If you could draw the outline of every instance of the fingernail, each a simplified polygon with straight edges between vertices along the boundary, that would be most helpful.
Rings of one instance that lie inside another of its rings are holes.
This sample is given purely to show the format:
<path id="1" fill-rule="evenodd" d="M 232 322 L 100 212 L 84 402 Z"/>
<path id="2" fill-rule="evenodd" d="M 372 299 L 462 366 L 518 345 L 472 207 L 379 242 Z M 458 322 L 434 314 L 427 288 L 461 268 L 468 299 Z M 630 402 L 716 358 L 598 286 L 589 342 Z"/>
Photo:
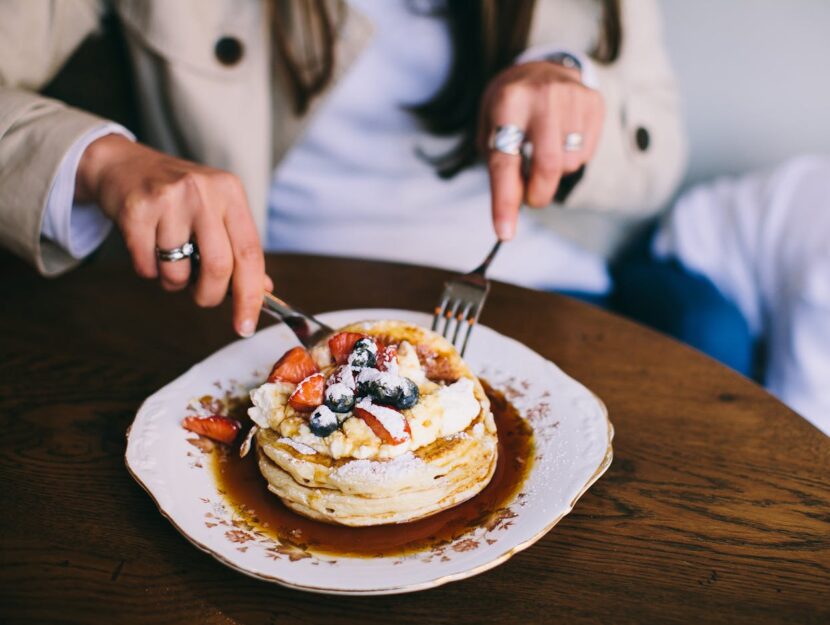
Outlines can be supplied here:
<path id="1" fill-rule="evenodd" d="M 240 324 L 239 329 L 239 334 L 244 338 L 248 338 L 254 335 L 255 329 L 255 322 L 250 319 L 246 319 Z"/>
<path id="2" fill-rule="evenodd" d="M 511 221 L 498 221 L 496 224 L 496 231 L 497 235 L 500 240 L 509 240 L 513 238 L 514 234 L 514 223 Z"/>

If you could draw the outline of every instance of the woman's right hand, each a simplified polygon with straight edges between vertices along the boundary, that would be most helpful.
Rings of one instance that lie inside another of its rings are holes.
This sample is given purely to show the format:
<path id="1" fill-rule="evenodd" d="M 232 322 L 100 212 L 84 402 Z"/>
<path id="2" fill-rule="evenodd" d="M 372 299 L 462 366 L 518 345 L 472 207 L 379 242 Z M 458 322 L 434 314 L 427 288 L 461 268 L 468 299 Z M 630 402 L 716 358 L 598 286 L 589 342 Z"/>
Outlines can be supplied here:
<path id="1" fill-rule="evenodd" d="M 263 288 L 270 290 L 274 287 L 265 272 L 264 256 L 241 181 L 233 174 L 169 156 L 118 135 L 108 135 L 93 142 L 83 154 L 77 173 L 75 199 L 79 201 L 94 201 L 120 228 L 137 273 L 144 278 L 159 278 L 163 288 L 170 291 L 180 290 L 189 284 L 191 262 L 158 262 L 155 250 L 176 248 L 191 240 L 197 241 L 200 255 L 199 275 L 193 293 L 194 301 L 201 306 L 216 306 L 225 299 L 230 281 L 232 285 L 235 330 L 242 336 L 251 336 L 255 330 L 262 301 Z"/>

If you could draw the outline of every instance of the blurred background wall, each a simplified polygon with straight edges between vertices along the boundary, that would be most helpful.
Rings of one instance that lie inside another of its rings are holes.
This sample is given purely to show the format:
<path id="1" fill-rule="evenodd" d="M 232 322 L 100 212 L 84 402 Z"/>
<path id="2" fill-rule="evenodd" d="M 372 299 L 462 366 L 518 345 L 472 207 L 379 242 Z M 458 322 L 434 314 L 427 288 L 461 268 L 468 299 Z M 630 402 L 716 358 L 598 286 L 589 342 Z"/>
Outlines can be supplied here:
<path id="1" fill-rule="evenodd" d="M 724 174 L 734 174 L 780 162 L 788 157 L 807 152 L 830 153 L 830 0 L 661 0 L 665 22 L 665 37 L 683 95 L 691 152 L 686 185 Z M 45 93 L 119 121 L 141 134 L 132 98 L 126 55 L 114 18 L 105 20 L 103 37 L 88 39 Z M 106 90 L 94 88 L 103 81 L 109 86 Z"/>
<path id="2" fill-rule="evenodd" d="M 687 184 L 725 174 L 732 174 L 777 163 L 793 155 L 808 152 L 830 153 L 830 0 L 661 0 L 665 19 L 665 36 L 683 94 L 691 150 Z"/>

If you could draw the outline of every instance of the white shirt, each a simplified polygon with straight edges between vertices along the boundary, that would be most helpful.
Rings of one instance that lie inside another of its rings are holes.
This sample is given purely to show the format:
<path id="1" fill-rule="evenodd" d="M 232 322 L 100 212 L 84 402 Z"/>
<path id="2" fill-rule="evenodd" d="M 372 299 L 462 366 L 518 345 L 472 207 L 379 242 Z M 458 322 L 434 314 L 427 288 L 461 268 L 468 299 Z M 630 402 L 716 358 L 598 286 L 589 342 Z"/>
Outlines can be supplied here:
<path id="1" fill-rule="evenodd" d="M 399 261 L 466 271 L 477 266 L 496 240 L 491 223 L 489 182 L 486 168 L 481 164 L 468 168 L 450 180 L 439 179 L 433 166 L 418 154 L 441 155 L 454 143 L 423 131 L 407 107 L 427 100 L 442 86 L 450 69 L 451 41 L 446 20 L 410 9 L 411 3 L 350 0 L 375 23 L 375 36 L 354 65 L 335 87 L 310 123 L 306 132 L 285 157 L 275 173 L 269 197 L 266 249 Z M 537 288 L 578 290 L 597 293 L 609 290 L 610 282 L 603 258 L 582 249 L 536 222 L 528 209 L 523 210 L 514 240 L 503 246 L 490 271 L 493 278 Z M 66 159 L 50 194 L 45 222 L 75 223 L 87 226 L 86 236 L 73 229 L 43 230 L 43 234 L 70 251 L 77 237 L 103 240 L 103 236 L 89 234 L 98 223 L 77 220 L 71 202 L 76 164 L 91 138 L 86 136 L 72 151 L 78 159 Z M 541 57 L 559 48 L 525 52 L 520 61 Z M 590 63 L 583 59 L 583 80 L 589 84 Z M 123 132 L 118 128 L 109 126 L 109 132 Z"/>

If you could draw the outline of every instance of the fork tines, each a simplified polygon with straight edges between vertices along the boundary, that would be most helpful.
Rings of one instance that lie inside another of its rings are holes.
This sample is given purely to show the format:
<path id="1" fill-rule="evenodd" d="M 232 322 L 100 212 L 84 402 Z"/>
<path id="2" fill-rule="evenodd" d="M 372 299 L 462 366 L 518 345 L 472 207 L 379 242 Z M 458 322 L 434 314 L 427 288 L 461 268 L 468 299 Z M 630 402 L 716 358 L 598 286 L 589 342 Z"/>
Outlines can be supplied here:
<path id="1" fill-rule="evenodd" d="M 459 276 L 445 283 L 445 287 L 439 304 L 434 311 L 432 330 L 440 333 L 454 344 L 459 353 L 463 356 L 473 328 L 480 315 L 490 287 L 489 282 L 481 277 L 477 281 L 478 276 Z M 463 337 L 463 341 L 459 343 L 462 327 L 466 327 Z"/>
<path id="2" fill-rule="evenodd" d="M 439 332 L 453 343 L 463 358 L 472 329 L 477 322 L 490 289 L 490 284 L 486 277 L 486 272 L 501 246 L 501 240 L 497 240 L 481 264 L 470 273 L 455 276 L 446 282 L 439 304 L 435 309 L 432 327 L 432 331 Z M 460 349 L 458 344 L 461 327 L 467 326 Z M 443 330 L 438 329 L 443 321 Z"/>

